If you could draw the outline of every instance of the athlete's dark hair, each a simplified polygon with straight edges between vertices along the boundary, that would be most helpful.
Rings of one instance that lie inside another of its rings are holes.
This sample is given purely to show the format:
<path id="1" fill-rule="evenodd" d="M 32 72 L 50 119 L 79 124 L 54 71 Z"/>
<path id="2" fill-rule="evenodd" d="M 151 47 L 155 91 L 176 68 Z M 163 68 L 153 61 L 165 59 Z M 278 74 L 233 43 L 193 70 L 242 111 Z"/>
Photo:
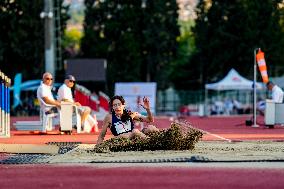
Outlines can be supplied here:
<path id="1" fill-rule="evenodd" d="M 111 114 L 112 113 L 114 113 L 113 106 L 112 108 L 113 104 L 113 101 L 117 99 L 118 100 L 123 104 L 121 105 L 125 105 L 125 101 L 123 97 L 121 96 L 116 95 L 114 96 L 110 99 L 109 105 Z M 123 112 L 122 116 L 121 117 L 121 121 L 125 122 L 130 119 L 131 119 L 131 115 L 130 117 L 131 111 L 129 110 L 124 109 Z"/>

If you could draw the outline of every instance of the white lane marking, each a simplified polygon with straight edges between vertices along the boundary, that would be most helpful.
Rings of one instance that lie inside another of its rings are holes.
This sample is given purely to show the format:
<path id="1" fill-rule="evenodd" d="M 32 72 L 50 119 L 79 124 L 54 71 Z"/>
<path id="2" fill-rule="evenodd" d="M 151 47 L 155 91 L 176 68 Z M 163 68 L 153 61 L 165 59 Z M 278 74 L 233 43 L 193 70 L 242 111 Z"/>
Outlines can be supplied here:
<path id="1" fill-rule="evenodd" d="M 177 119 L 176 121 L 175 119 L 176 122 L 182 124 L 184 123 L 191 126 L 188 126 L 194 129 L 198 130 L 204 133 L 215 137 L 229 142 L 233 142 L 231 141 L 233 140 L 225 138 L 219 135 L 211 133 L 207 131 L 194 127 L 193 128 L 193 124 L 192 124 L 186 120 L 181 120 L 184 122 L 181 122 L 181 121 Z"/>

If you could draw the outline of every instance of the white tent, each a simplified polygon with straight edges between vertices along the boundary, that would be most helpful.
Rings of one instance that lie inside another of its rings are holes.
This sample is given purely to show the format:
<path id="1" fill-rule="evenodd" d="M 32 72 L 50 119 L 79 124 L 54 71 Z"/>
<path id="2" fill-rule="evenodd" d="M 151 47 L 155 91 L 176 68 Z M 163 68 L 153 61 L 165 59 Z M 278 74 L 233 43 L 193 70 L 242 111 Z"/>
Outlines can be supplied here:
<path id="1" fill-rule="evenodd" d="M 227 75 L 221 80 L 219 82 L 208 84 L 205 85 L 205 89 L 208 90 L 219 90 L 217 91 L 226 90 L 248 90 L 253 89 L 253 81 L 247 79 L 241 76 L 235 69 L 231 69 Z M 264 88 L 263 84 L 258 82 L 256 84 L 257 89 L 261 89 Z"/>
<path id="2" fill-rule="evenodd" d="M 272 77 L 268 80 L 270 80 L 277 85 L 283 89 L 284 89 L 284 76 L 280 76 L 282 77 Z"/>
<path id="3" fill-rule="evenodd" d="M 205 107 L 207 107 L 208 90 L 224 91 L 225 90 L 253 90 L 253 81 L 247 79 L 241 76 L 235 69 L 231 69 L 225 77 L 219 81 L 215 83 L 207 84 L 205 86 Z M 259 89 L 263 89 L 264 87 L 264 85 L 262 83 L 258 82 L 256 84 L 256 88 Z M 205 111 L 205 115 L 207 113 L 206 109 Z"/>

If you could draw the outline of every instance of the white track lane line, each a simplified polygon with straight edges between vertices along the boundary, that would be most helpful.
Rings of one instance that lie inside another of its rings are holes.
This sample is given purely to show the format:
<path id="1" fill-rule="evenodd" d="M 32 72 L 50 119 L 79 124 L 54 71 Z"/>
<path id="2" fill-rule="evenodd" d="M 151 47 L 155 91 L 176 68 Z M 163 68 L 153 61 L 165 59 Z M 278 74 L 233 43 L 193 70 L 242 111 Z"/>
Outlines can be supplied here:
<path id="1" fill-rule="evenodd" d="M 219 135 L 211 133 L 207 131 L 194 127 L 193 128 L 193 124 L 192 124 L 186 120 L 181 120 L 184 122 L 180 122 L 178 119 L 174 121 L 176 121 L 176 122 L 181 124 L 184 123 L 191 125 L 190 127 L 194 129 L 198 130 L 204 133 L 215 137 L 226 141 L 228 142 L 232 142 L 232 140 L 230 139 L 225 138 Z"/>

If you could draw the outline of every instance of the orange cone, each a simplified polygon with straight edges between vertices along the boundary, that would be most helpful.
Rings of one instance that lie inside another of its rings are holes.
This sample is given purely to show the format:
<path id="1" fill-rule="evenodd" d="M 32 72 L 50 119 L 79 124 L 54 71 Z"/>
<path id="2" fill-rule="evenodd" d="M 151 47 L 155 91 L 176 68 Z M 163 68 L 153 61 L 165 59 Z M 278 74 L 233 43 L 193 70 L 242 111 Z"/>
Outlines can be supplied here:
<path id="1" fill-rule="evenodd" d="M 257 62 L 262 78 L 263 82 L 266 83 L 269 81 L 267 72 L 267 68 L 266 63 L 264 57 L 264 53 L 259 49 L 257 54 L 256 57 Z"/>

